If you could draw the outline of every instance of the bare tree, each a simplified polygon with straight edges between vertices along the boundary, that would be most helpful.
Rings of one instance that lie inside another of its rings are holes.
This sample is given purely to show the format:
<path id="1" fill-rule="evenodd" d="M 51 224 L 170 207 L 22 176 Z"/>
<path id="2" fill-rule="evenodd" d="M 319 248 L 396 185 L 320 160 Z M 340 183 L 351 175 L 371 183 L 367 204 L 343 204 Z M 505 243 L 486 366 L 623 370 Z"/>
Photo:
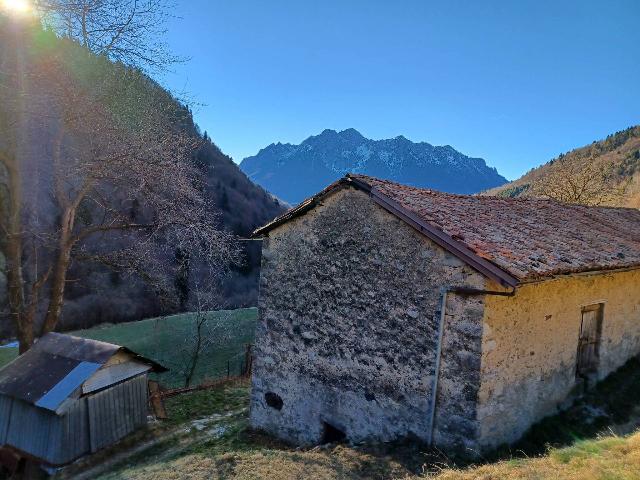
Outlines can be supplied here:
<path id="1" fill-rule="evenodd" d="M 218 310 L 220 305 L 215 293 L 215 289 L 209 288 L 204 290 L 196 283 L 195 290 L 193 310 L 190 314 L 188 327 L 189 331 L 184 337 L 181 342 L 172 353 L 171 358 L 164 361 L 170 365 L 173 372 L 179 374 L 184 382 L 184 387 L 191 386 L 196 376 L 197 368 L 202 361 L 203 357 L 209 357 L 215 354 L 215 350 L 231 339 L 232 335 L 228 325 L 228 317 L 222 310 L 214 317 L 213 310 Z"/>
<path id="2" fill-rule="evenodd" d="M 623 196 L 630 182 L 616 182 L 615 169 L 614 163 L 604 163 L 598 162 L 592 157 L 570 159 L 561 158 L 555 161 L 547 175 L 534 183 L 533 194 L 553 199 L 557 201 L 595 206 L 605 204 L 617 200 Z"/>
<path id="3" fill-rule="evenodd" d="M 55 29 L 58 34 L 75 40 L 96 54 L 108 56 L 112 60 L 147 71 L 163 70 L 172 64 L 183 60 L 172 54 L 164 40 L 167 22 L 175 5 L 165 0 L 38 0 L 37 4 L 49 26 Z"/>
<path id="4" fill-rule="evenodd" d="M 39 325 L 39 335 L 56 329 L 62 312 L 69 271 L 75 261 L 92 261 L 139 276 L 154 286 L 162 297 L 170 296 L 176 269 L 175 250 L 189 252 L 189 257 L 217 273 L 237 258 L 237 249 L 229 235 L 218 228 L 214 207 L 204 193 L 203 175 L 192 154 L 198 146 L 197 138 L 181 126 L 188 112 L 148 78 L 136 70 L 115 66 L 106 60 L 73 47 L 70 51 L 20 53 L 20 69 L 8 69 L 11 58 L 0 63 L 4 74 L 0 87 L 0 135 L 8 141 L 0 142 L 0 162 L 3 167 L 5 192 L 0 227 L 5 233 L 10 314 L 14 321 L 22 351 L 30 348 Z M 23 129 L 51 132 L 45 141 L 50 157 L 41 160 L 36 167 L 51 194 L 27 201 L 22 192 L 26 177 L 35 174 L 32 164 L 20 157 L 21 151 L 12 139 L 19 138 Z M 47 104 L 48 115 L 32 108 Z"/>
<path id="5" fill-rule="evenodd" d="M 37 295 L 29 303 L 25 303 L 24 278 L 21 260 L 23 256 L 22 227 L 22 206 L 21 195 L 22 189 L 18 161 L 16 157 L 15 144 L 10 134 L 8 116 L 0 104 L 0 134 L 4 141 L 0 148 L 0 165 L 2 169 L 0 177 L 0 226 L 3 234 L 0 238 L 2 241 L 0 245 L 5 254 L 8 293 L 7 298 L 10 311 L 18 333 L 18 338 L 21 344 L 30 344 L 33 340 L 32 330 L 25 322 L 23 314 L 27 314 L 35 309 L 37 304 Z M 40 288 L 37 280 L 32 288 L 37 292 Z"/>

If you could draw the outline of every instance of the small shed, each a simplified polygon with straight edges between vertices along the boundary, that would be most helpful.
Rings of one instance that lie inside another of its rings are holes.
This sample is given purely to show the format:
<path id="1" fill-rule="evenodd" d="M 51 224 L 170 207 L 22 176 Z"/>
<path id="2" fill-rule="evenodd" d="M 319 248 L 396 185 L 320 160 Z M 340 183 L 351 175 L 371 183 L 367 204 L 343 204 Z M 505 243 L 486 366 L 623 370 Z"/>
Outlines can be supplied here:
<path id="1" fill-rule="evenodd" d="M 114 443 L 146 423 L 148 414 L 148 373 L 167 371 L 164 367 L 121 346 L 63 334 L 49 333 L 38 340 L 31 349 L 0 370 L 0 445 L 28 459 L 52 466 L 60 466 Z"/>

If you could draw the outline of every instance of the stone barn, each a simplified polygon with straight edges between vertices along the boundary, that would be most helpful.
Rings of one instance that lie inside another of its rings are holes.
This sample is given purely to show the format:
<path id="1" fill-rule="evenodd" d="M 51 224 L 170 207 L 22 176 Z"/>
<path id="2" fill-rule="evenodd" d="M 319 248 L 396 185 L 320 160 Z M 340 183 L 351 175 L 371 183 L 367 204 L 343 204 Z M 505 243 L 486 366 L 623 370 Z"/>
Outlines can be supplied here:
<path id="1" fill-rule="evenodd" d="M 123 347 L 103 342 L 56 333 L 49 333 L 38 340 L 28 351 L 0 370 L 0 447 L 16 458 L 21 458 L 46 466 L 60 466 L 112 444 L 146 423 L 149 411 L 147 373 L 167 371 L 164 367 Z"/>
<path id="2" fill-rule="evenodd" d="M 307 445 L 344 438 L 354 441 L 390 441 L 410 436 L 449 451 L 481 452 L 517 439 L 535 422 L 557 411 L 561 405 L 588 385 L 605 377 L 640 352 L 640 211 L 633 209 L 577 206 L 547 200 L 455 195 L 415 188 L 360 175 L 348 175 L 254 233 L 264 237 L 258 323 L 251 397 L 251 425 L 290 442 Z"/>

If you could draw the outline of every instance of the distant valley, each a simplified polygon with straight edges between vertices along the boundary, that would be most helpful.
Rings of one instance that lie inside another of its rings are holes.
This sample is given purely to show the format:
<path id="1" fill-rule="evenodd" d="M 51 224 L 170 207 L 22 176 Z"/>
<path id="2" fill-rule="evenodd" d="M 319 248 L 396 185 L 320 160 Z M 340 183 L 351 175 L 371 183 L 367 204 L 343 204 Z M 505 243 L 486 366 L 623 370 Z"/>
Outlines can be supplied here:
<path id="1" fill-rule="evenodd" d="M 349 172 L 366 174 L 414 186 L 455 193 L 471 194 L 503 185 L 508 181 L 481 158 L 468 157 L 449 146 L 434 146 L 425 142 L 415 143 L 401 136 L 390 139 L 370 140 L 354 129 L 339 131 L 327 129 L 318 135 L 309 137 L 299 145 L 277 143 L 269 145 L 254 156 L 245 158 L 239 166 L 249 178 L 280 199 L 290 204 L 296 204 Z"/>

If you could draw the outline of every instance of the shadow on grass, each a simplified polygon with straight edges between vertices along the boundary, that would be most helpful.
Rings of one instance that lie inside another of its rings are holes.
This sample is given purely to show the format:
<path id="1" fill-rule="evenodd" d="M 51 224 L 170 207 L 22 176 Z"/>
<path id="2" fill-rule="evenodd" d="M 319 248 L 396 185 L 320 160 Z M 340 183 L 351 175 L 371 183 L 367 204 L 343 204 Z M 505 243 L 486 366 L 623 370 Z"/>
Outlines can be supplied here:
<path id="1" fill-rule="evenodd" d="M 462 468 L 499 461 L 511 461 L 516 463 L 523 459 L 547 454 L 553 448 L 552 456 L 562 463 L 566 463 L 572 458 L 597 454 L 624 441 L 614 436 L 599 442 L 590 441 L 609 433 L 628 434 L 640 425 L 640 359 L 634 357 L 622 367 L 580 398 L 568 409 L 546 418 L 533 426 L 516 444 L 499 448 L 478 460 L 461 457 L 449 457 L 412 439 L 390 444 L 350 447 L 343 445 L 334 445 L 301 450 L 276 440 L 266 434 L 250 430 L 246 419 L 221 439 L 199 446 L 198 453 L 210 456 L 218 455 L 222 452 L 260 452 L 267 455 L 280 455 L 307 465 L 317 464 L 334 471 L 339 476 L 348 474 L 348 478 L 385 478 L 403 471 L 416 474 L 438 471 L 447 467 Z M 309 455 L 318 452 L 328 455 Z M 554 449 L 570 447 L 562 450 Z"/>
<path id="2" fill-rule="evenodd" d="M 553 451 L 549 454 L 560 463 L 567 463 L 575 458 L 585 458 L 602 453 L 620 444 L 624 439 L 613 436 L 597 442 L 590 441 L 607 432 L 628 433 L 640 422 L 640 360 L 633 359 L 579 400 L 570 409 L 547 418 L 532 427 L 516 445 L 501 448 L 480 459 L 451 458 L 412 439 L 390 444 L 354 446 L 334 444 L 311 448 L 298 449 L 261 432 L 250 429 L 247 413 L 249 382 L 221 389 L 197 392 L 178 396 L 167 400 L 167 408 L 171 419 L 162 425 L 161 429 L 187 428 L 194 420 L 224 414 L 229 414 L 216 420 L 224 433 L 207 438 L 196 433 L 191 442 L 188 435 L 180 440 L 183 444 L 175 446 L 176 439 L 168 439 L 160 445 L 128 458 L 120 464 L 119 469 L 149 466 L 156 468 L 161 464 L 184 461 L 197 462 L 199 456 L 211 463 L 211 472 L 221 478 L 231 478 L 249 470 L 257 478 L 270 478 L 276 471 L 283 479 L 285 473 L 295 479 L 301 470 L 309 477 L 360 479 L 379 478 L 400 478 L 428 473 L 435 474 L 446 468 L 464 469 L 472 466 L 502 461 L 517 465 L 527 458 L 549 453 L 549 447 L 571 447 Z"/>
<path id="3" fill-rule="evenodd" d="M 510 447 L 502 447 L 492 454 L 492 458 L 503 458 L 507 456 L 533 456 L 546 453 L 551 448 L 558 448 L 572 445 L 585 440 L 594 439 L 603 434 L 611 433 L 622 434 L 629 433 L 640 425 L 640 359 L 636 357 L 629 360 L 626 364 L 597 385 L 594 389 L 587 392 L 568 409 L 557 414 L 546 418 L 531 427 L 521 440 Z"/>

